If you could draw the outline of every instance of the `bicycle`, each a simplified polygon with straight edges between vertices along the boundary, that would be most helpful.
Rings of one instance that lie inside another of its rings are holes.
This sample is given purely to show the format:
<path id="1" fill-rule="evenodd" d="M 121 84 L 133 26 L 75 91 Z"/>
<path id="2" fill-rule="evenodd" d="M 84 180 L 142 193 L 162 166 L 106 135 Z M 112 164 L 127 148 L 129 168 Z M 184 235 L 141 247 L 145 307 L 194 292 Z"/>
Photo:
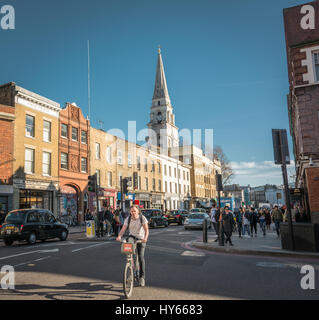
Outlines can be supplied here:
<path id="1" fill-rule="evenodd" d="M 141 240 L 137 240 L 133 238 L 135 243 L 127 242 L 127 240 L 122 241 L 121 249 L 121 253 L 126 255 L 126 263 L 124 271 L 123 284 L 123 289 L 126 300 L 131 297 L 133 292 L 134 284 L 134 279 L 138 284 L 140 280 L 140 271 L 139 260 L 137 252 L 137 244 L 142 242 Z"/>

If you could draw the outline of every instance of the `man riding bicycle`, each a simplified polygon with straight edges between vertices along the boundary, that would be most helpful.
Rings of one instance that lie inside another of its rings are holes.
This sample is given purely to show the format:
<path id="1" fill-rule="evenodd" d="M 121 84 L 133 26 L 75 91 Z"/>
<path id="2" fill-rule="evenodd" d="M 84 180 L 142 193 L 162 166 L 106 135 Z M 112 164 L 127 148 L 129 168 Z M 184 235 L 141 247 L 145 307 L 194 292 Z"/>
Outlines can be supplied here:
<path id="1" fill-rule="evenodd" d="M 134 240 L 141 240 L 143 243 L 137 243 L 137 252 L 140 264 L 140 286 L 145 286 L 145 263 L 144 254 L 149 234 L 148 223 L 147 219 L 142 215 L 141 216 L 139 208 L 137 205 L 133 205 L 130 210 L 130 216 L 125 219 L 124 224 L 116 240 L 120 242 L 123 235 L 128 227 L 129 233 L 127 240 L 129 242 L 134 242 Z"/>

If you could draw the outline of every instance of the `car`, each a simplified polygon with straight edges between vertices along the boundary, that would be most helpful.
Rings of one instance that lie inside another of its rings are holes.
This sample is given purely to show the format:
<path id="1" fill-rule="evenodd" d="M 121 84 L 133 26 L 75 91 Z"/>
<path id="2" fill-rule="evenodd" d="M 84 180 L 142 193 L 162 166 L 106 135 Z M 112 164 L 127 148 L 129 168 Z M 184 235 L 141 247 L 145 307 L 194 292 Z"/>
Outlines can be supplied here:
<path id="1" fill-rule="evenodd" d="M 160 209 L 145 209 L 140 212 L 147 218 L 149 226 L 153 228 L 160 226 L 168 227 L 169 224 L 167 218 L 165 217 Z"/>
<path id="2" fill-rule="evenodd" d="M 193 228 L 197 228 L 201 229 L 203 228 L 203 224 L 206 219 L 207 223 L 207 229 L 210 229 L 212 225 L 211 221 L 207 213 L 197 212 L 195 213 L 191 213 L 188 218 L 187 217 L 184 223 L 185 230 L 187 230 Z"/>
<path id="3" fill-rule="evenodd" d="M 195 213 L 206 213 L 206 210 L 202 208 L 194 208 L 190 210 L 190 214 Z"/>
<path id="4" fill-rule="evenodd" d="M 55 218 L 51 211 L 43 209 L 22 209 L 20 210 L 14 210 L 9 212 L 5 219 L 0 232 L 0 236 L 4 241 L 5 245 L 9 246 L 13 244 L 14 241 L 26 241 L 30 244 L 35 244 L 38 239 L 44 241 L 48 239 L 58 238 L 62 241 L 66 240 L 68 236 L 68 226 L 62 223 Z"/>
<path id="5" fill-rule="evenodd" d="M 169 224 L 174 223 L 176 223 L 180 225 L 183 225 L 185 220 L 188 216 L 189 215 L 188 211 L 184 210 L 172 210 L 167 214 L 165 215 L 168 220 L 168 222 Z"/>

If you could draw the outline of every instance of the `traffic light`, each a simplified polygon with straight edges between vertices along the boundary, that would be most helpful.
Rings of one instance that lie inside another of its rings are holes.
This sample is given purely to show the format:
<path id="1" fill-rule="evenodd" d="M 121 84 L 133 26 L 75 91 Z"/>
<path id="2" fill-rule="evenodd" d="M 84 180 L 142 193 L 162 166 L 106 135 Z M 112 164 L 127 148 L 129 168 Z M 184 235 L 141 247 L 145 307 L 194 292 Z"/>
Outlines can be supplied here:
<path id="1" fill-rule="evenodd" d="M 122 180 L 123 188 L 122 186 L 123 190 L 123 194 L 126 194 L 128 191 L 128 182 L 127 178 L 125 178 Z"/>
<path id="2" fill-rule="evenodd" d="M 220 174 L 216 174 L 216 187 L 217 191 L 223 191 L 222 179 L 222 175 Z"/>
<path id="3" fill-rule="evenodd" d="M 96 192 L 96 188 L 97 180 L 96 174 L 93 175 L 88 177 L 88 191 L 92 192 Z"/>

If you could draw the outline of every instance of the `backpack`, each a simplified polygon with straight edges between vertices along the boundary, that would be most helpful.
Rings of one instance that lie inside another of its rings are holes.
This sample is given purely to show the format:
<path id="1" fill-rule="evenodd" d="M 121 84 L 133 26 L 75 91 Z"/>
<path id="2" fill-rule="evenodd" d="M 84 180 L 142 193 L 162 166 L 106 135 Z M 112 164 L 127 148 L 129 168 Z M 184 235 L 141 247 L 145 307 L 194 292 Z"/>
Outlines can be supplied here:
<path id="1" fill-rule="evenodd" d="M 129 215 L 128 222 L 127 230 L 128 229 L 129 229 L 130 224 L 131 220 L 131 215 Z M 143 225 L 143 214 L 140 214 L 140 221 L 142 227 Z"/>

